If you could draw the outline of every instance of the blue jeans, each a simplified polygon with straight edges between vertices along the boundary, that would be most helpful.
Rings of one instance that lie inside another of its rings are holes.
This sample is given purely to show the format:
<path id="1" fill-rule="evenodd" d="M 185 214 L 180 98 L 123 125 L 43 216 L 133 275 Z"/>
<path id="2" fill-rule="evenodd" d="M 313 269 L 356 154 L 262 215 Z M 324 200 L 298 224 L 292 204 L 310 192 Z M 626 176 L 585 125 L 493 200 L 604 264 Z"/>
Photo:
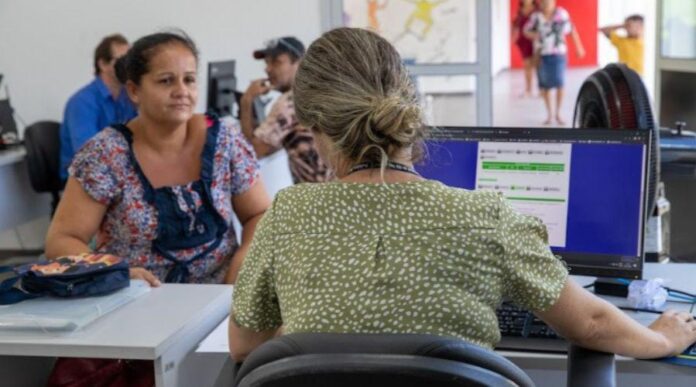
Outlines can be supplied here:
<path id="1" fill-rule="evenodd" d="M 566 70 L 567 59 L 565 55 L 543 55 L 537 71 L 538 75 L 538 83 L 540 89 L 545 89 L 562 88 L 564 84 L 565 68 Z"/>

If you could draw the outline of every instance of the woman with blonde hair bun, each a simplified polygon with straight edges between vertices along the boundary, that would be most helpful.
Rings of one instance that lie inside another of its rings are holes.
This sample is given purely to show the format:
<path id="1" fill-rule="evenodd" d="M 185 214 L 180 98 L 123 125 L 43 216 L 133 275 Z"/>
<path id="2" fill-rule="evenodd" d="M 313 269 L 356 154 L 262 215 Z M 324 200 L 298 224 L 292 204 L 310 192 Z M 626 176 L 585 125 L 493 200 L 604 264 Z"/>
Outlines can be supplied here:
<path id="1" fill-rule="evenodd" d="M 589 348 L 636 357 L 661 357 L 681 351 L 696 339 L 696 322 L 684 314 L 666 313 L 647 329 L 568 279 L 566 267 L 549 249 L 546 229 L 538 219 L 517 214 L 499 195 L 489 192 L 474 192 L 448 187 L 436 181 L 424 180 L 413 167 L 426 132 L 411 80 L 395 48 L 381 36 L 367 30 L 342 28 L 327 32 L 310 46 L 298 69 L 294 87 L 296 114 L 302 125 L 313 130 L 323 159 L 335 170 L 336 182 L 297 185 L 280 192 L 259 224 L 236 284 L 229 334 L 232 356 L 239 362 L 255 348 L 277 334 L 303 332 L 368 333 L 425 333 L 458 338 L 491 349 L 500 338 L 495 310 L 503 297 L 531 310 L 567 339 Z"/>

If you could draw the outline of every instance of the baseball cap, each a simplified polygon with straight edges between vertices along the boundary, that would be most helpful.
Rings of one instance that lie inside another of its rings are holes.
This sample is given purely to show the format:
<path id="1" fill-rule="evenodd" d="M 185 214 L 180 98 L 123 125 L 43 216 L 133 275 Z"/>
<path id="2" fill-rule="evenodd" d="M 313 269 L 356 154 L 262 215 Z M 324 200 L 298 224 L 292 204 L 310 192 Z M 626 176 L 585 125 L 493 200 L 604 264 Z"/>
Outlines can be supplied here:
<path id="1" fill-rule="evenodd" d="M 303 56 L 305 52 L 305 48 L 302 42 L 296 38 L 291 36 L 288 36 L 270 40 L 265 43 L 265 48 L 254 51 L 253 55 L 255 59 L 263 59 L 267 57 L 275 57 L 278 55 L 285 53 L 299 58 Z"/>

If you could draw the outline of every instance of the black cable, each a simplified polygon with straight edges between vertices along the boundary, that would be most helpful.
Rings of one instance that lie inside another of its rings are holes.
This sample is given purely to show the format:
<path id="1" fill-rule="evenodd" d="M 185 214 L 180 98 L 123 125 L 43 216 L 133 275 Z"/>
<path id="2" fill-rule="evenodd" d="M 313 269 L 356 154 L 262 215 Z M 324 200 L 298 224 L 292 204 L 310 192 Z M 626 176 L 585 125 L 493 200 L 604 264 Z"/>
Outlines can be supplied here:
<path id="1" fill-rule="evenodd" d="M 638 308 L 630 307 L 619 306 L 618 308 L 624 310 L 636 312 L 643 312 L 657 314 L 661 314 L 665 311 L 642 308 Z"/>
<path id="2" fill-rule="evenodd" d="M 696 298 L 696 294 L 691 293 L 679 290 L 674 289 L 669 287 L 662 287 L 669 292 L 671 292 L 687 296 L 694 298 Z"/>
<path id="3" fill-rule="evenodd" d="M 657 310 L 642 308 L 635 308 L 631 307 L 619 306 L 618 308 L 622 310 L 630 311 L 635 312 L 642 312 L 646 313 L 661 314 L 665 312 L 661 310 Z M 693 305 L 692 303 L 692 307 L 689 313 L 692 313 L 693 309 Z M 696 316 L 693 317 L 696 318 Z"/>

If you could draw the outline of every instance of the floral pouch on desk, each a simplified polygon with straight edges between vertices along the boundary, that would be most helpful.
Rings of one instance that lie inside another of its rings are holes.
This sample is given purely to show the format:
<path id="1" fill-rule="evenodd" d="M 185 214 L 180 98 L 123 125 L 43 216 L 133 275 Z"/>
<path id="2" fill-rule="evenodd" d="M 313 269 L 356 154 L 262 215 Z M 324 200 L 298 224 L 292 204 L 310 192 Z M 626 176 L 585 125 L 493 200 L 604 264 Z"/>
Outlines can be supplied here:
<path id="1" fill-rule="evenodd" d="M 0 267 L 0 272 L 14 271 L 16 275 L 0 283 L 0 305 L 11 304 L 25 300 L 44 296 L 67 297 L 82 297 L 103 295 L 128 286 L 130 282 L 128 263 L 121 258 L 107 254 L 82 254 L 62 257 L 45 262 L 27 264 L 17 267 Z"/>

